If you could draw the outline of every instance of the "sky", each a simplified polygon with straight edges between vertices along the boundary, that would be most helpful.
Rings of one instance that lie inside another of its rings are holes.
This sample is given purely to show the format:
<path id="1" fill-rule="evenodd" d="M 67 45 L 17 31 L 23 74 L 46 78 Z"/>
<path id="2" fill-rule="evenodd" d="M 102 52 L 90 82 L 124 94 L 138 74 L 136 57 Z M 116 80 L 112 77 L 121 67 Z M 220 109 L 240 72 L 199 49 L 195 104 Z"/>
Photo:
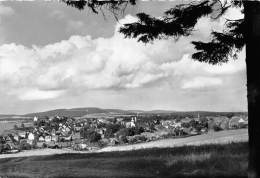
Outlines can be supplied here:
<path id="1" fill-rule="evenodd" d="M 213 22 L 209 17 L 204 17 L 198 21 L 192 36 L 181 38 L 177 41 L 171 39 L 157 40 L 146 45 L 139 42 L 135 39 L 126 39 L 117 31 L 124 23 L 136 22 L 136 13 L 144 12 L 156 17 L 162 16 L 164 11 L 185 0 L 177 0 L 170 2 L 140 2 L 134 7 L 128 6 L 124 13 L 118 16 L 118 22 L 109 11 L 104 11 L 105 15 L 92 13 L 90 9 L 80 11 L 57 1 L 45 2 L 0 2 L 0 114 L 21 114 L 61 108 L 88 107 L 152 110 L 158 109 L 185 111 L 203 110 L 212 111 L 247 111 L 246 84 L 245 50 L 238 54 L 238 60 L 231 59 L 227 64 L 219 65 L 211 65 L 194 61 L 191 57 L 194 49 L 190 42 L 195 40 L 210 41 L 210 32 L 213 30 L 222 31 L 225 18 L 235 19 L 243 17 L 237 9 L 230 9 L 223 18 Z"/>

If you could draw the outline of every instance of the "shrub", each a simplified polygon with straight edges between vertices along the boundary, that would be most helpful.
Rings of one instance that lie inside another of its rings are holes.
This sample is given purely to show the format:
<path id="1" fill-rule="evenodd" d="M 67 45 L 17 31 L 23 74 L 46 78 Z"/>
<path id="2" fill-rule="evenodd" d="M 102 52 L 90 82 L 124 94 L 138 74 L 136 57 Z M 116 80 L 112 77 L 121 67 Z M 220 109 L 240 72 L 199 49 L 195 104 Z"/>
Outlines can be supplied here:
<path id="1" fill-rule="evenodd" d="M 121 136 L 127 137 L 125 136 L 131 136 L 135 134 L 132 132 L 133 130 L 129 128 L 122 128 L 124 129 L 120 129 L 116 134 L 118 138 Z"/>
<path id="2" fill-rule="evenodd" d="M 4 145 L 0 143 L 0 155 L 2 153 L 4 149 Z"/>
<path id="3" fill-rule="evenodd" d="M 101 135 L 98 133 L 94 131 L 93 131 L 88 134 L 88 138 L 90 142 L 97 142 L 101 139 Z"/>
<path id="4" fill-rule="evenodd" d="M 128 140 L 126 136 L 122 135 L 120 136 L 119 137 L 119 143 L 123 144 L 124 143 L 128 143 Z"/>
<path id="5" fill-rule="evenodd" d="M 144 128 L 142 127 L 135 127 L 131 128 L 124 128 L 119 130 L 116 135 L 118 136 L 116 137 L 122 136 L 127 137 L 125 136 L 130 136 L 139 135 L 144 132 Z"/>
<path id="6" fill-rule="evenodd" d="M 45 143 L 43 143 L 42 146 L 42 148 L 47 148 L 48 145 Z"/>
<path id="7" fill-rule="evenodd" d="M 5 140 L 3 136 L 0 136 L 0 144 L 4 144 L 5 142 Z"/>
<path id="8" fill-rule="evenodd" d="M 182 127 L 188 128 L 192 126 L 191 125 L 190 123 L 182 123 L 182 125 L 181 123 Z"/>
<path id="9" fill-rule="evenodd" d="M 214 125 L 213 127 L 214 131 L 219 131 L 223 129 L 218 125 Z"/>
<path id="10" fill-rule="evenodd" d="M 82 138 L 87 139 L 91 142 L 97 142 L 101 139 L 101 135 L 95 131 L 86 127 L 82 128 L 84 129 L 81 129 L 80 133 L 81 137 L 84 137 Z"/>
<path id="11" fill-rule="evenodd" d="M 32 146 L 28 143 L 26 141 L 22 141 L 21 143 L 20 141 L 19 149 L 22 150 L 28 150 L 32 149 Z"/>
<path id="12" fill-rule="evenodd" d="M 98 143 L 98 147 L 102 147 L 100 148 L 107 146 L 109 142 L 109 140 L 99 140 Z"/>
<path id="13" fill-rule="evenodd" d="M 119 130 L 122 126 L 118 124 L 110 124 L 106 125 L 106 128 L 105 137 L 108 138 L 114 137 L 114 135 L 118 130 L 119 132 Z"/>
<path id="14" fill-rule="evenodd" d="M 87 135 L 90 128 L 86 126 L 80 129 L 80 135 L 82 138 L 86 138 L 89 136 Z"/>
<path id="15" fill-rule="evenodd" d="M 142 127 L 135 127 L 134 130 L 134 135 L 138 135 L 144 132 L 144 128 Z"/>
<path id="16" fill-rule="evenodd" d="M 137 136 L 133 136 L 129 138 L 129 143 L 133 144 L 134 143 L 140 142 L 144 142 L 148 139 L 144 136 L 139 135 Z"/>
<path id="17" fill-rule="evenodd" d="M 18 128 L 18 127 L 15 123 L 14 128 L 16 131 Z"/>

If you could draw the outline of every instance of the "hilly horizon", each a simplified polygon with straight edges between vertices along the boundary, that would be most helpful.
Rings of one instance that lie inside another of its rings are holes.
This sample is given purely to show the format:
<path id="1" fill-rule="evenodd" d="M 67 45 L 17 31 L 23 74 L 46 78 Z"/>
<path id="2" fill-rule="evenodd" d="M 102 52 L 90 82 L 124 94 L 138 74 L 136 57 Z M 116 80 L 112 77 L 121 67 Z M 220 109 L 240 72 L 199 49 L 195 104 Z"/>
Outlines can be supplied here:
<path id="1" fill-rule="evenodd" d="M 143 114 L 159 114 L 188 113 L 194 114 L 195 113 L 199 113 L 203 115 L 212 113 L 213 114 L 223 114 L 232 113 L 241 114 L 245 114 L 248 112 L 225 112 L 205 111 L 185 111 L 165 110 L 159 110 L 161 109 L 156 110 L 152 110 L 148 111 L 144 110 L 133 110 L 113 109 L 106 109 L 95 107 L 83 107 L 81 108 L 60 109 L 57 109 L 40 112 L 38 112 L 23 114 L 0 114 L 1 119 L 2 118 L 28 118 L 36 116 L 40 117 L 47 116 L 53 116 L 57 115 L 69 117 L 80 117 L 93 114 L 118 114 L 125 115 L 138 114 L 136 113 Z"/>

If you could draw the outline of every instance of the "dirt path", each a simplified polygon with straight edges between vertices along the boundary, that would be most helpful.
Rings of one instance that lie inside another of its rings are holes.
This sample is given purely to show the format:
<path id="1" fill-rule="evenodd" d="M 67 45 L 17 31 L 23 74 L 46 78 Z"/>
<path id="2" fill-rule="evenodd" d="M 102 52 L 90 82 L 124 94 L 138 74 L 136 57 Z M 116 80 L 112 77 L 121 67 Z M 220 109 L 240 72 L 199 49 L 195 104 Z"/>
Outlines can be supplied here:
<path id="1" fill-rule="evenodd" d="M 0 155 L 0 159 L 2 158 L 17 157 L 38 156 L 47 155 L 59 154 L 70 153 L 88 153 L 99 152 L 122 151 L 126 151 L 140 149 L 159 147 L 161 148 L 166 147 L 174 147 L 188 145 L 197 145 L 217 143 L 218 144 L 233 142 L 248 141 L 248 130 L 246 129 L 241 129 L 237 130 L 234 130 L 215 132 L 202 135 L 193 136 L 184 138 L 172 138 L 154 141 L 145 143 L 141 143 L 132 145 L 126 145 L 120 146 L 106 147 L 102 149 L 94 151 L 76 151 L 68 149 L 39 149 L 24 151 L 18 153 L 12 154 L 2 154 Z"/>

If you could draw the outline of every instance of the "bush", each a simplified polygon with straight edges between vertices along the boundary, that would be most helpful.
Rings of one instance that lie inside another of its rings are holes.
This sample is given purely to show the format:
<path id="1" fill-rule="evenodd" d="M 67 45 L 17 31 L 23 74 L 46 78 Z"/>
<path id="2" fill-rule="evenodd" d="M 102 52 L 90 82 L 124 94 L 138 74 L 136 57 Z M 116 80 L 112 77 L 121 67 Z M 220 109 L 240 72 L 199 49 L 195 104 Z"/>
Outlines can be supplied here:
<path id="1" fill-rule="evenodd" d="M 114 135 L 118 130 L 119 132 L 119 130 L 122 126 L 118 124 L 110 124 L 106 125 L 106 128 L 105 137 L 108 138 L 114 137 Z"/>
<path id="2" fill-rule="evenodd" d="M 224 130 L 218 125 L 214 125 L 213 127 L 214 131 L 219 131 Z"/>
<path id="3" fill-rule="evenodd" d="M 3 136 L 0 136 L 0 144 L 4 144 L 5 142 L 5 140 Z"/>
<path id="4" fill-rule="evenodd" d="M 19 149 L 22 150 L 28 150 L 32 149 L 32 146 L 28 143 L 26 141 L 22 141 L 21 143 L 20 141 Z"/>
<path id="5" fill-rule="evenodd" d="M 82 138 L 86 138 L 89 136 L 87 134 L 90 128 L 86 126 L 80 129 L 80 135 Z"/>
<path id="6" fill-rule="evenodd" d="M 18 127 L 15 123 L 14 128 L 16 131 L 18 128 Z"/>
<path id="7" fill-rule="evenodd" d="M 8 144 L 0 144 L 0 153 L 2 153 L 6 151 L 11 150 L 11 146 Z"/>
<path id="8" fill-rule="evenodd" d="M 98 133 L 94 131 L 93 131 L 88 134 L 88 138 L 90 142 L 99 142 L 97 141 L 101 140 L 101 135 Z"/>
<path id="9" fill-rule="evenodd" d="M 0 155 L 4 150 L 4 145 L 0 143 Z"/>
<path id="10" fill-rule="evenodd" d="M 91 142 L 97 142 L 101 139 L 101 135 L 95 131 L 86 127 L 82 128 L 84 129 L 81 129 L 80 133 L 81 137 L 84 137 L 82 138 L 87 139 Z"/>
<path id="11" fill-rule="evenodd" d="M 127 137 L 128 136 L 140 135 L 140 134 L 144 132 L 144 128 L 142 127 L 134 127 L 132 128 L 124 128 L 119 130 L 116 134 L 118 138 L 121 136 Z"/>
<path id="12" fill-rule="evenodd" d="M 148 139 L 144 136 L 139 135 L 135 136 L 129 138 L 129 143 L 133 144 L 134 143 L 140 142 L 144 142 Z"/>
<path id="13" fill-rule="evenodd" d="M 134 135 L 133 129 L 132 131 L 130 128 L 122 128 L 124 129 L 120 129 L 116 134 L 119 139 L 120 135 L 122 137 L 130 136 Z"/>
<path id="14" fill-rule="evenodd" d="M 42 146 L 42 148 L 47 148 L 48 145 L 45 143 L 43 143 Z"/>
<path id="15" fill-rule="evenodd" d="M 135 127 L 134 130 L 134 135 L 139 135 L 144 132 L 144 128 L 142 127 Z"/>
<path id="16" fill-rule="evenodd" d="M 124 143 L 128 143 L 128 140 L 126 136 L 121 135 L 120 137 L 119 135 L 119 143 L 124 144 Z"/>

